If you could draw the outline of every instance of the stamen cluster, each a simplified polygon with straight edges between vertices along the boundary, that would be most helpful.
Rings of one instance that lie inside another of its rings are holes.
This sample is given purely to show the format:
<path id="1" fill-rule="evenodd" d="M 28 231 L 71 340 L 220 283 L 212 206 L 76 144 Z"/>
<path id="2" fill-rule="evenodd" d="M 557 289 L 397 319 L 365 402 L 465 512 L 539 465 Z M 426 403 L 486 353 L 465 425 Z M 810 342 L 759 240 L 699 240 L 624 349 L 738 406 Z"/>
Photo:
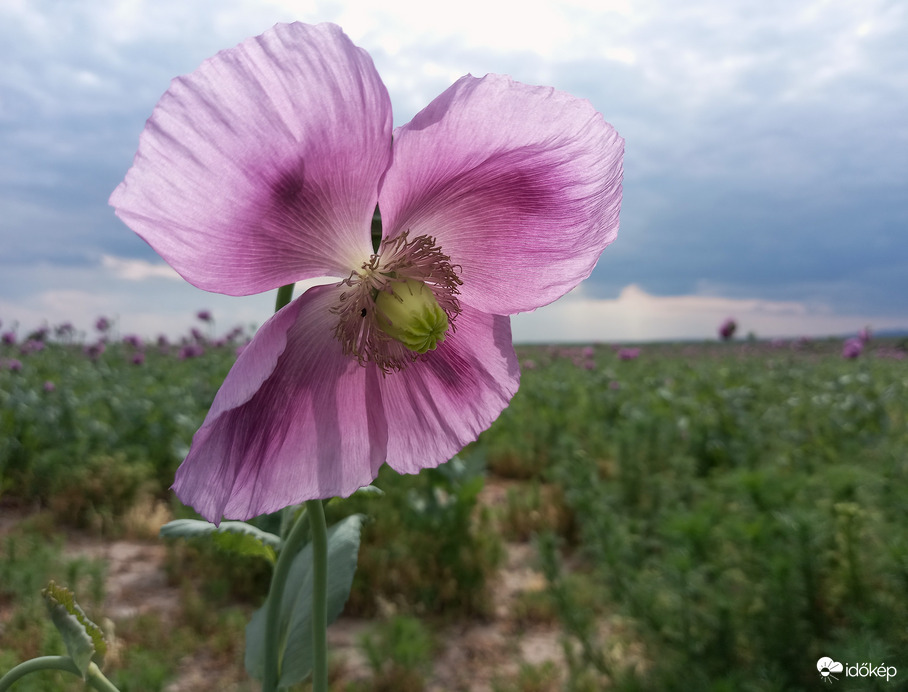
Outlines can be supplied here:
<path id="1" fill-rule="evenodd" d="M 409 240 L 407 231 L 393 238 L 382 242 L 378 252 L 342 282 L 350 288 L 340 295 L 339 302 L 331 309 L 339 318 L 334 334 L 341 343 L 345 354 L 356 357 L 360 364 L 375 363 L 386 373 L 401 370 L 420 355 L 384 332 L 378 325 L 376 311 L 376 299 L 381 292 L 391 292 L 394 284 L 409 281 L 421 281 L 432 293 L 438 304 L 448 317 L 449 329 L 454 332 L 454 319 L 461 310 L 457 296 L 462 282 L 457 275 L 458 266 L 451 264 L 449 256 L 445 255 L 432 237 L 424 235 Z"/>

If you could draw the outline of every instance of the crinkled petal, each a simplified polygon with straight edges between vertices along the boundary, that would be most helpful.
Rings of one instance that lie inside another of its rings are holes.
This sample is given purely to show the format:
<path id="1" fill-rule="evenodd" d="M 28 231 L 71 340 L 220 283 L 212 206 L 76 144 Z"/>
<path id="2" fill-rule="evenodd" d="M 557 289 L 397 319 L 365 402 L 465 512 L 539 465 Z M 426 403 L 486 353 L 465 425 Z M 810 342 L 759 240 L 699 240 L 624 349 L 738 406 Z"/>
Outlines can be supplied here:
<path id="1" fill-rule="evenodd" d="M 277 313 L 264 325 L 230 371 L 177 474 L 173 488 L 179 497 L 210 521 L 246 519 L 310 499 L 348 495 L 371 482 L 386 457 L 387 431 L 381 401 L 379 369 L 360 366 L 355 359 L 345 356 L 333 334 L 337 318 L 329 309 L 337 302 L 341 286 L 315 286 Z"/>
<path id="2" fill-rule="evenodd" d="M 379 202 L 387 238 L 409 229 L 410 235 L 433 235 L 452 262 L 462 267 L 462 300 L 480 310 L 501 315 L 538 308 L 565 294 L 591 273 L 603 249 L 617 236 L 622 188 L 623 140 L 588 102 L 550 88 L 527 86 L 495 74 L 479 79 L 469 76 L 460 79 L 406 125 L 394 132 L 394 159 L 381 187 Z"/>
<path id="3" fill-rule="evenodd" d="M 519 386 L 519 365 L 512 345 L 509 317 L 484 313 L 466 305 L 456 319 L 456 331 L 449 333 L 441 345 L 404 369 L 379 381 L 388 429 L 388 464 L 400 473 L 416 473 L 423 468 L 433 467 L 448 460 L 489 426 L 507 406 Z"/>
<path id="4" fill-rule="evenodd" d="M 389 163 L 392 121 L 390 99 L 367 53 L 353 44 L 336 25 L 280 25 L 208 60 L 190 75 L 174 79 L 145 126 L 133 166 L 109 200 L 119 217 L 191 283 L 206 290 L 234 295 L 252 294 L 314 276 L 346 276 L 371 254 L 370 228 L 379 182 Z"/>

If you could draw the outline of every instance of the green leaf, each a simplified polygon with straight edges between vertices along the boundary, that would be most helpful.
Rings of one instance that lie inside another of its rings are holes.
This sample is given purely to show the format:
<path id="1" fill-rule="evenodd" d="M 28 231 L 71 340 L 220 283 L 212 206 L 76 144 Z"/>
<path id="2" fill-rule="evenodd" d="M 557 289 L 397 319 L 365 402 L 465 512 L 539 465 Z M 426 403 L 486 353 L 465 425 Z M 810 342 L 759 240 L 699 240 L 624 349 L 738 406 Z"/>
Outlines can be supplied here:
<path id="1" fill-rule="evenodd" d="M 239 521 L 226 521 L 217 526 L 206 521 L 186 519 L 170 521 L 160 529 L 160 536 L 165 537 L 199 538 L 210 535 L 216 546 L 222 549 L 236 554 L 261 557 L 273 564 L 276 559 L 276 550 L 280 544 L 280 538 L 276 535 L 262 530 L 248 523 Z"/>
<path id="2" fill-rule="evenodd" d="M 356 490 L 353 494 L 348 497 L 333 497 L 327 502 L 330 504 L 341 503 L 353 497 L 363 495 L 369 495 L 382 496 L 386 493 L 375 485 L 371 485 L 364 486 Z"/>
<path id="3" fill-rule="evenodd" d="M 312 552 L 310 543 L 293 560 L 282 597 L 280 622 L 282 649 L 279 686 L 288 686 L 304 680 L 312 669 L 312 591 L 313 585 Z M 327 615 L 329 624 L 339 616 L 349 596 L 356 568 L 363 515 L 358 514 L 347 517 L 330 528 L 327 535 L 328 545 L 327 568 L 328 574 Z M 246 630 L 246 651 L 245 664 L 248 674 L 257 679 L 262 679 L 264 668 L 264 640 L 267 606 L 267 601 L 253 616 Z"/>
<path id="4" fill-rule="evenodd" d="M 70 657 L 85 678 L 90 664 L 93 660 L 99 667 L 103 662 L 103 658 L 107 650 L 107 645 L 100 628 L 88 618 L 75 600 L 73 592 L 64 587 L 58 586 L 52 580 L 42 593 L 54 624 L 61 635 Z"/>

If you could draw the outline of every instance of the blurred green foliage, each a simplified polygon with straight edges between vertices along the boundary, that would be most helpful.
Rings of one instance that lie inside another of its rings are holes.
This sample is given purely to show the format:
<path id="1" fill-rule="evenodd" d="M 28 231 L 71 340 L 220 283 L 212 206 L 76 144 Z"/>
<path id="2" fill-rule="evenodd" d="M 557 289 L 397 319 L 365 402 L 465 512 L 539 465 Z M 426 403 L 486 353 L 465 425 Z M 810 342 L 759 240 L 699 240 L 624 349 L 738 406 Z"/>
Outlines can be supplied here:
<path id="1" fill-rule="evenodd" d="M 566 690 L 595 690 L 607 683 L 615 690 L 802 690 L 821 684 L 814 663 L 821 656 L 894 665 L 908 675 L 908 503 L 908 365 L 889 344 L 873 342 L 857 360 L 841 359 L 839 341 L 770 346 L 766 343 L 646 346 L 631 359 L 608 347 L 538 347 L 518 349 L 524 366 L 520 391 L 497 422 L 450 464 L 403 478 L 384 468 L 376 482 L 385 495 L 359 495 L 328 506 L 330 521 L 357 511 L 367 514 L 359 565 L 347 611 L 391 623 L 373 633 L 371 651 L 400 664 L 372 672 L 418 689 L 426 674 L 411 618 L 434 624 L 491 614 L 491 583 L 502 562 L 502 537 L 523 541 L 535 535 L 548 588 L 516 599 L 515 623 L 558 623 L 564 632 Z M 233 347 L 208 347 L 204 356 L 183 360 L 149 347 L 143 364 L 134 365 L 127 346 L 114 344 L 93 361 L 72 345 L 50 344 L 43 350 L 20 357 L 14 347 L 0 346 L 0 359 L 21 358 L 22 369 L 0 368 L 0 502 L 40 508 L 48 537 L 60 523 L 116 534 L 123 515 L 144 496 L 167 499 L 174 472 L 234 358 Z M 265 561 L 241 565 L 213 548 L 190 546 L 172 550 L 168 566 L 173 580 L 211 583 L 211 589 L 185 588 L 185 621 L 173 637 L 154 625 L 126 626 L 125 679 L 137 669 L 151 685 L 173 676 L 174 651 L 199 633 L 224 640 L 218 646 L 226 661 L 241 645 L 242 617 L 217 615 L 210 603 L 223 607 L 239 595 L 248 609 L 268 577 Z M 50 537 L 29 564 L 19 558 L 25 534 L 15 533 L 0 560 L 0 604 L 20 603 L 1 637 L 18 658 L 55 645 L 21 591 L 43 587 L 44 572 L 60 548 Z M 487 473 L 510 480 L 500 506 L 489 509 L 481 500 Z M 500 679 L 499 689 L 533 689 L 531 677 L 556 685 L 553 671 L 529 667 L 525 679 Z M 81 600 L 100 601 L 94 568 L 78 567 Z M 841 678 L 835 686 L 843 691 L 877 684 Z M 195 516 L 174 502 L 177 517 Z"/>
<path id="2" fill-rule="evenodd" d="M 819 680 L 814 663 L 823 655 L 889 663 L 908 671 L 908 596 L 908 504 L 908 360 L 871 356 L 849 362 L 838 356 L 835 345 L 781 350 L 760 344 L 721 348 L 649 347 L 636 360 L 620 361 L 607 348 L 596 351 L 592 368 L 555 349 L 526 350 L 537 366 L 527 371 L 514 402 L 482 440 L 491 455 L 513 438 L 547 455 L 544 477 L 561 487 L 579 529 L 578 553 L 608 608 L 628 618 L 646 653 L 637 659 L 610 654 L 610 644 L 575 589 L 567 588 L 554 534 L 540 542 L 543 565 L 566 632 L 572 681 L 588 678 L 591 672 L 607 673 L 617 689 L 690 690 L 811 689 Z M 841 680 L 842 690 L 869 681 Z"/>

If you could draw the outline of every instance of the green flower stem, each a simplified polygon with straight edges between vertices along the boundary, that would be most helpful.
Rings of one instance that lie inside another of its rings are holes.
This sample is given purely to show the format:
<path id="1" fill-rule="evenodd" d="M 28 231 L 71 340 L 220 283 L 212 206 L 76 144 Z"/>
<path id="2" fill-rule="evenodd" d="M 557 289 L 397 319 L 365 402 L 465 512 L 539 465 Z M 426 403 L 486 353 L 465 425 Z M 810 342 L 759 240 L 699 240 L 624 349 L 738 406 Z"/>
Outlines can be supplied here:
<path id="1" fill-rule="evenodd" d="M 279 288 L 277 292 L 275 308 L 275 312 L 277 312 L 282 308 L 291 302 L 295 284 L 289 284 Z"/>
<path id="2" fill-rule="evenodd" d="M 290 531 L 282 543 L 273 574 L 266 604 L 266 621 L 264 651 L 263 692 L 276 692 L 280 677 L 280 667 L 287 642 L 281 638 L 281 609 L 286 582 L 293 559 L 303 547 L 309 524 L 308 511 L 302 511 L 298 516 Z"/>
<path id="3" fill-rule="evenodd" d="M 70 657 L 66 656 L 45 656 L 26 661 L 16 666 L 5 674 L 0 680 L 0 692 L 5 692 L 17 681 L 28 674 L 44 670 L 58 670 L 71 673 L 82 678 L 82 673 Z M 87 683 L 92 687 L 100 692 L 120 692 L 105 676 L 93 661 L 89 666 L 87 677 Z"/>
<path id="4" fill-rule="evenodd" d="M 274 692 L 278 689 L 281 662 L 286 645 L 281 636 L 281 608 L 286 582 L 293 559 L 302 548 L 308 527 L 308 512 L 300 512 L 291 529 L 284 537 L 273 573 L 267 601 L 264 653 L 263 692 Z M 278 288 L 275 304 L 276 313 L 292 300 L 294 284 L 289 284 Z M 282 521 L 281 534 L 285 533 L 286 521 Z M 283 518 L 287 519 L 287 509 Z"/>
<path id="5" fill-rule="evenodd" d="M 313 580 L 312 607 L 313 649 L 313 692 L 328 692 L 327 675 L 327 530 L 323 504 L 321 500 L 306 501 L 307 513 L 310 517 L 312 532 Z"/>

